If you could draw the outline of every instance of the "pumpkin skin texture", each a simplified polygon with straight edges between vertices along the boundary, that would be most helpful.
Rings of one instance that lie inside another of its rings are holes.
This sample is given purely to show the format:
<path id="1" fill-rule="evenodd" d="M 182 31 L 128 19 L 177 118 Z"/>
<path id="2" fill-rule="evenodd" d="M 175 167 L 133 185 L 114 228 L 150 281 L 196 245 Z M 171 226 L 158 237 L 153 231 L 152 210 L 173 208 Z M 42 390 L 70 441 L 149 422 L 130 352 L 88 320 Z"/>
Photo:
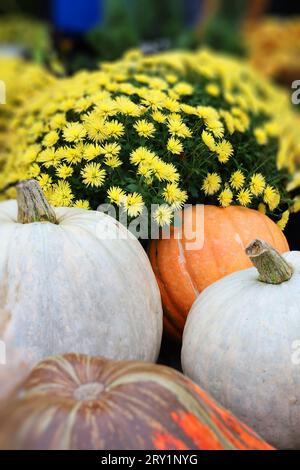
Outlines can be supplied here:
<path id="1" fill-rule="evenodd" d="M 293 268 L 294 273 L 289 280 L 278 285 L 268 284 L 259 280 L 257 270 L 253 268 L 231 274 L 208 287 L 198 298 L 194 304 L 188 317 L 183 336 L 182 357 L 182 364 L 184 372 L 222 404 L 278 449 L 300 449 L 300 386 L 299 363 L 300 316 L 300 252 L 289 252 L 282 256 Z"/>
<path id="2" fill-rule="evenodd" d="M 239 206 L 231 206 L 226 208 L 204 205 L 204 241 L 203 246 L 195 249 L 187 249 L 188 244 L 192 243 L 194 239 L 187 239 L 183 230 L 182 237 L 178 239 L 176 230 L 172 230 L 170 239 L 155 240 L 151 242 L 149 253 L 150 260 L 160 288 L 164 311 L 164 326 L 167 333 L 177 341 L 181 341 L 185 321 L 191 307 L 197 297 L 206 287 L 223 277 L 233 272 L 249 268 L 251 264 L 244 251 L 245 247 L 255 238 L 262 238 L 282 253 L 290 249 L 283 233 L 273 221 L 263 214 L 257 211 Z M 196 233 L 196 206 L 184 210 L 184 226 L 192 227 L 193 233 Z M 192 232 L 188 229 L 187 237 Z"/>
<path id="3" fill-rule="evenodd" d="M 155 361 L 159 353 L 162 333 L 162 309 L 159 289 L 147 256 L 136 238 L 114 219 L 102 213 L 79 209 L 61 208 L 54 209 L 59 223 L 39 222 L 23 224 L 17 223 L 17 205 L 15 201 L 0 203 L 0 233 L 1 241 L 0 264 L 0 338 L 6 345 L 7 365 L 0 368 L 0 392 L 2 396 L 11 387 L 10 380 L 20 379 L 27 366 L 31 366 L 50 355 L 61 354 L 74 350 L 84 354 L 99 355 L 114 359 Z M 114 239 L 104 238 L 107 232 L 124 238 Z"/>
<path id="4" fill-rule="evenodd" d="M 132 450 L 155 449 L 164 450 L 213 449 L 238 449 L 247 450 L 251 449 L 270 450 L 270 446 L 213 401 L 197 386 L 181 374 L 167 367 L 132 361 L 121 362 L 75 354 L 68 354 L 47 359 L 36 367 L 27 379 L 15 392 L 14 396 L 0 408 L 0 449 L 13 449 Z"/>

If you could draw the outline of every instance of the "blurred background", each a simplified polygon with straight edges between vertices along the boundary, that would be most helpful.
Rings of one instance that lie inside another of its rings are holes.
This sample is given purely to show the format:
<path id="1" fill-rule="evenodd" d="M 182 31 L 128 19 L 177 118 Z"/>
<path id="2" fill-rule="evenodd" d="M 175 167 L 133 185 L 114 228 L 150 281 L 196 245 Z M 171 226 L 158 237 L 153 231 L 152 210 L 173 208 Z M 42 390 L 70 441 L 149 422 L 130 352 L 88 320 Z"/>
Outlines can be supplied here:
<path id="1" fill-rule="evenodd" d="M 147 53 L 174 48 L 188 48 L 192 49 L 205 44 L 216 50 L 249 57 L 255 66 L 265 74 L 273 77 L 280 82 L 286 82 L 298 72 L 299 64 L 300 36 L 300 2 L 287 2 L 283 0 L 106 0 L 47 0 L 42 2 L 37 0 L 2 0 L 0 8 L 0 45 L 2 54 L 22 54 L 38 62 L 49 63 L 59 60 L 66 73 L 71 73 L 81 68 L 95 68 L 100 61 L 114 60 L 131 48 L 140 48 Z"/>

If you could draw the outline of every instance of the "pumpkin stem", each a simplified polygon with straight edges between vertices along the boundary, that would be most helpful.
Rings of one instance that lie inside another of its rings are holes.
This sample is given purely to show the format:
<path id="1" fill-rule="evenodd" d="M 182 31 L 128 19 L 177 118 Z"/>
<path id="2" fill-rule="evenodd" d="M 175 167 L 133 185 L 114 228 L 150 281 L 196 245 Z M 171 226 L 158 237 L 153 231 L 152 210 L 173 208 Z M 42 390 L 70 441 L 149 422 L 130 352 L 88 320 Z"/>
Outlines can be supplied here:
<path id="1" fill-rule="evenodd" d="M 27 224 L 37 222 L 49 222 L 54 224 L 58 223 L 54 210 L 49 204 L 40 186 L 37 181 L 31 179 L 29 180 L 24 180 L 18 183 L 16 187 L 17 191 L 18 217 L 17 222 L 23 224 Z"/>
<path id="2" fill-rule="evenodd" d="M 292 267 L 277 250 L 264 241 L 256 239 L 246 248 L 246 252 L 253 264 L 257 269 L 259 273 L 259 280 L 265 283 L 272 284 L 280 284 L 290 279 L 293 274 L 293 269 Z"/>

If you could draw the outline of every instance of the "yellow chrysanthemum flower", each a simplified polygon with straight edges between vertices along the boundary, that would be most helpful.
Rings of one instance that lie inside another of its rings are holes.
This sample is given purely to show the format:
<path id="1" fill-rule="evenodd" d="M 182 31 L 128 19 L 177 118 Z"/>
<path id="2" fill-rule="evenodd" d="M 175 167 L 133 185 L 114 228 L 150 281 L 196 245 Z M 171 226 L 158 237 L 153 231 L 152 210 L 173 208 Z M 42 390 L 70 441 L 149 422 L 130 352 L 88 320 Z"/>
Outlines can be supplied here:
<path id="1" fill-rule="evenodd" d="M 122 114 L 134 117 L 136 117 L 140 116 L 141 112 L 141 108 L 137 105 L 127 97 L 125 96 L 120 96 L 116 97 L 115 102 L 118 111 Z"/>
<path id="2" fill-rule="evenodd" d="M 236 170 L 231 176 L 230 181 L 230 185 L 231 185 L 233 189 L 238 190 L 242 188 L 244 184 L 245 180 L 245 177 L 242 171 L 240 170 Z"/>
<path id="3" fill-rule="evenodd" d="M 228 131 L 231 135 L 235 132 L 235 122 L 233 116 L 227 111 L 222 111 L 224 110 L 220 111 L 220 114 L 223 118 Z"/>
<path id="4" fill-rule="evenodd" d="M 169 97 L 166 97 L 163 104 L 164 109 L 166 109 L 172 113 L 178 113 L 180 110 L 180 103 L 176 100 Z"/>
<path id="5" fill-rule="evenodd" d="M 71 205 L 74 198 L 71 188 L 69 183 L 64 181 L 60 180 L 57 184 L 53 185 L 52 190 L 51 196 L 49 198 L 49 202 L 53 205 L 59 207 L 68 207 Z"/>
<path id="6" fill-rule="evenodd" d="M 51 176 L 45 173 L 41 173 L 37 178 L 37 180 L 39 183 L 42 189 L 46 191 L 46 190 L 51 189 L 52 183 L 53 182 Z"/>
<path id="7" fill-rule="evenodd" d="M 182 153 L 183 151 L 183 146 L 180 140 L 175 138 L 176 137 L 170 137 L 167 144 L 167 149 L 173 154 L 178 155 Z"/>
<path id="8" fill-rule="evenodd" d="M 150 108 L 154 111 L 156 111 L 162 109 L 163 107 L 166 96 L 162 91 L 158 90 L 153 90 L 145 89 L 144 93 L 140 93 L 142 100 L 141 99 L 142 104 Z"/>
<path id="9" fill-rule="evenodd" d="M 89 210 L 90 209 L 89 202 L 90 201 L 84 200 L 79 199 L 81 200 L 76 200 L 74 204 L 75 209 L 76 208 Z"/>
<path id="10" fill-rule="evenodd" d="M 175 183 L 171 183 L 167 184 L 163 191 L 162 195 L 165 200 L 168 204 L 174 208 L 179 209 L 185 203 L 187 199 L 187 195 L 186 191 L 181 190 Z"/>
<path id="11" fill-rule="evenodd" d="M 250 119 L 246 112 L 241 109 L 237 107 L 232 107 L 230 111 L 231 113 L 234 118 L 234 123 L 235 129 L 242 133 L 246 131 L 249 127 L 250 123 Z"/>
<path id="12" fill-rule="evenodd" d="M 155 126 L 151 123 L 143 119 L 141 119 L 135 123 L 133 127 L 134 127 L 140 137 L 150 138 L 154 136 L 155 130 Z"/>
<path id="13" fill-rule="evenodd" d="M 218 111 L 214 108 L 211 106 L 203 106 L 199 105 L 196 109 L 196 113 L 199 118 L 203 119 L 205 123 L 209 122 L 210 121 L 218 121 L 220 116 Z"/>
<path id="14" fill-rule="evenodd" d="M 33 146 L 29 146 L 25 151 L 23 155 L 23 162 L 26 163 L 32 163 L 36 160 L 39 153 L 41 149 L 39 145 L 31 145 Z"/>
<path id="15" fill-rule="evenodd" d="M 272 205 L 278 196 L 275 189 L 271 185 L 267 185 L 264 191 L 263 201 L 270 207 L 270 205 Z"/>
<path id="16" fill-rule="evenodd" d="M 86 130 L 88 137 L 95 142 L 100 142 L 104 140 L 108 137 L 107 133 L 106 124 L 104 119 L 101 119 L 91 113 L 85 118 L 84 122 L 84 126 Z"/>
<path id="17" fill-rule="evenodd" d="M 68 177 L 72 176 L 74 170 L 73 169 L 73 168 L 67 165 L 63 164 L 56 169 L 56 173 L 59 178 L 64 179 L 68 178 Z"/>
<path id="18" fill-rule="evenodd" d="M 162 160 L 158 158 L 154 158 L 151 163 L 150 167 L 152 171 L 154 176 L 160 181 L 162 181 L 177 182 L 180 178 L 177 170 L 174 165 L 166 163 Z"/>
<path id="19" fill-rule="evenodd" d="M 268 138 L 267 134 L 265 130 L 261 128 L 256 128 L 254 131 L 254 135 L 258 144 L 264 146 L 262 145 L 266 145 L 268 142 Z"/>
<path id="20" fill-rule="evenodd" d="M 85 97 L 78 100 L 75 104 L 74 108 L 77 113 L 81 113 L 88 110 L 88 109 L 93 103 L 91 98 L 90 97 L 88 98 Z"/>
<path id="21" fill-rule="evenodd" d="M 188 115 L 197 115 L 197 108 L 191 105 L 190 105 L 183 103 L 181 105 L 181 111 Z"/>
<path id="22" fill-rule="evenodd" d="M 232 191 L 228 188 L 226 188 L 219 194 L 218 199 L 219 202 L 222 207 L 227 207 L 231 204 L 233 199 L 233 195 Z"/>
<path id="23" fill-rule="evenodd" d="M 173 84 L 177 82 L 178 78 L 175 74 L 169 73 L 165 76 L 165 79 L 171 84 Z"/>
<path id="24" fill-rule="evenodd" d="M 75 103 L 74 99 L 65 99 L 67 100 L 63 100 L 60 105 L 60 110 L 65 111 L 63 112 L 67 112 L 71 110 L 76 105 L 76 101 Z"/>
<path id="25" fill-rule="evenodd" d="M 86 133 L 86 130 L 83 125 L 77 122 L 72 122 L 74 123 L 68 123 L 64 129 L 63 128 L 63 133 L 64 139 L 68 142 L 77 142 L 81 140 L 85 137 Z"/>
<path id="26" fill-rule="evenodd" d="M 81 174 L 83 182 L 86 186 L 97 187 L 99 187 L 103 185 L 105 179 L 106 173 L 105 169 L 101 169 L 101 168 L 100 164 L 96 163 L 91 163 L 87 165 L 81 170 Z"/>
<path id="27" fill-rule="evenodd" d="M 125 193 L 121 188 L 116 186 L 111 186 L 107 192 L 108 198 L 110 202 L 119 206 L 124 201 L 125 197 Z"/>
<path id="28" fill-rule="evenodd" d="M 43 140 L 43 144 L 47 147 L 51 147 L 55 145 L 59 139 L 59 137 L 58 133 L 54 130 L 52 131 L 51 131 L 47 134 L 46 135 Z"/>
<path id="29" fill-rule="evenodd" d="M 107 121 L 105 124 L 105 133 L 107 136 L 108 137 L 113 137 L 117 138 L 123 136 L 124 134 L 124 125 L 120 122 L 116 120 L 110 120 L 112 121 Z"/>
<path id="30" fill-rule="evenodd" d="M 272 121 L 274 122 L 268 122 L 264 125 L 264 129 L 269 137 L 276 137 L 279 135 L 280 131 L 280 127 L 279 123 Z"/>
<path id="31" fill-rule="evenodd" d="M 114 156 L 118 156 L 121 150 L 121 146 L 116 142 L 112 142 L 114 143 L 108 143 L 102 146 L 101 149 L 101 153 L 105 155 L 105 156 L 109 156 L 113 155 Z"/>
<path id="32" fill-rule="evenodd" d="M 153 217 L 154 219 L 158 224 L 160 226 L 170 225 L 171 221 L 173 217 L 173 209 L 169 206 L 165 204 L 163 204 L 158 207 L 154 212 Z"/>
<path id="33" fill-rule="evenodd" d="M 292 208 L 292 211 L 296 213 L 300 211 L 300 198 L 299 196 L 295 198 L 294 201 Z"/>
<path id="34" fill-rule="evenodd" d="M 50 128 L 54 130 L 61 129 L 65 127 L 67 123 L 66 116 L 64 113 L 58 113 L 52 117 L 50 121 Z"/>
<path id="35" fill-rule="evenodd" d="M 167 116 L 162 113 L 163 112 L 158 111 L 154 111 L 151 115 L 154 120 L 159 123 L 163 123 L 167 120 Z"/>
<path id="36" fill-rule="evenodd" d="M 215 173 L 208 173 L 206 177 L 203 182 L 202 188 L 204 191 L 206 195 L 213 195 L 218 192 L 221 186 L 221 182 L 222 182 L 221 178 L 218 174 L 214 172 Z"/>
<path id="37" fill-rule="evenodd" d="M 38 177 L 39 176 L 41 171 L 39 165 L 35 163 L 36 164 L 31 165 L 30 169 L 29 167 L 28 177 L 30 178 L 34 178 L 34 179 Z"/>
<path id="38" fill-rule="evenodd" d="M 273 211 L 279 206 L 280 202 L 281 199 L 280 194 L 276 189 L 275 191 L 275 195 L 272 201 L 271 200 L 269 204 L 269 208 L 272 212 Z"/>
<path id="39" fill-rule="evenodd" d="M 206 129 L 213 133 L 214 137 L 219 138 L 223 138 L 224 134 L 224 127 L 221 121 L 217 120 L 207 120 L 206 123 Z"/>
<path id="40" fill-rule="evenodd" d="M 127 212 L 130 217 L 136 217 L 143 211 L 144 205 L 143 199 L 141 195 L 136 192 L 127 195 L 122 201 Z"/>
<path id="41" fill-rule="evenodd" d="M 151 151 L 146 148 L 142 146 L 131 152 L 130 157 L 131 164 L 138 165 L 143 162 L 150 162 L 156 157 L 155 153 Z"/>
<path id="42" fill-rule="evenodd" d="M 220 95 L 220 90 L 219 86 L 213 83 L 209 84 L 205 87 L 206 92 L 212 96 L 216 97 Z"/>
<path id="43" fill-rule="evenodd" d="M 172 117 L 173 118 L 169 118 L 167 128 L 168 126 L 169 131 L 172 136 L 177 136 L 183 138 L 189 138 L 193 135 L 192 134 L 190 130 L 180 119 Z"/>
<path id="44" fill-rule="evenodd" d="M 99 145 L 89 144 L 85 144 L 83 148 L 82 154 L 83 158 L 89 161 L 94 159 L 98 157 L 101 154 L 102 150 L 100 146 Z"/>
<path id="45" fill-rule="evenodd" d="M 45 168 L 49 168 L 52 166 L 54 166 L 59 163 L 62 158 L 59 152 L 54 149 L 55 148 L 49 147 L 51 148 L 46 148 L 40 152 L 38 156 L 37 157 L 36 161 L 43 164 Z"/>
<path id="46" fill-rule="evenodd" d="M 101 100 L 96 106 L 94 110 L 98 115 L 105 118 L 116 115 L 118 111 L 115 101 L 110 98 L 106 98 L 108 99 Z"/>
<path id="47" fill-rule="evenodd" d="M 267 210 L 266 205 L 263 203 L 259 203 L 258 207 L 258 211 L 264 214 L 266 214 Z"/>
<path id="48" fill-rule="evenodd" d="M 265 189 L 266 183 L 264 176 L 260 173 L 256 173 L 251 177 L 250 184 L 250 189 L 251 193 L 255 196 L 258 196 L 263 193 L 264 189 Z"/>
<path id="49" fill-rule="evenodd" d="M 192 95 L 194 90 L 193 86 L 190 84 L 186 82 L 179 82 L 174 86 L 173 90 L 179 95 Z"/>
<path id="50" fill-rule="evenodd" d="M 202 134 L 202 139 L 204 143 L 209 149 L 209 150 L 214 152 L 216 148 L 216 143 L 213 136 L 209 133 L 207 131 L 203 131 Z"/>
<path id="51" fill-rule="evenodd" d="M 237 196 L 237 200 L 239 203 L 241 205 L 246 207 L 247 206 L 251 203 L 252 199 L 252 195 L 249 189 L 248 188 L 240 190 Z"/>
<path id="52" fill-rule="evenodd" d="M 137 173 L 137 174 L 142 176 L 142 177 L 146 179 L 147 184 L 151 183 L 153 181 L 152 174 L 153 176 L 153 171 L 151 167 L 146 163 L 142 163 L 138 166 Z"/>
<path id="53" fill-rule="evenodd" d="M 112 168 L 116 168 L 122 165 L 122 161 L 116 156 L 115 155 L 111 155 L 107 154 L 105 157 L 104 163 L 108 166 Z"/>
<path id="54" fill-rule="evenodd" d="M 287 211 L 283 212 L 281 219 L 277 222 L 277 224 L 282 231 L 284 230 L 289 220 L 290 213 L 289 210 L 285 210 Z"/>
<path id="55" fill-rule="evenodd" d="M 218 161 L 219 159 L 220 163 L 227 163 L 230 158 L 233 154 L 234 152 L 232 144 L 228 141 L 226 140 L 224 140 L 219 143 L 216 146 L 215 150 L 218 156 Z"/>
<path id="56" fill-rule="evenodd" d="M 31 130 L 31 135 L 34 136 L 38 136 L 46 130 L 44 124 L 41 122 L 36 122 L 32 125 Z"/>
<path id="57" fill-rule="evenodd" d="M 292 181 L 288 183 L 287 188 L 288 191 L 293 191 L 300 186 L 300 171 L 297 171 L 293 176 L 293 177 Z"/>
<path id="58" fill-rule="evenodd" d="M 82 158 L 82 152 L 80 148 L 76 147 L 60 147 L 62 148 L 58 149 L 56 153 L 59 155 L 60 159 L 64 159 L 65 161 L 71 165 L 76 164 L 81 162 Z"/>

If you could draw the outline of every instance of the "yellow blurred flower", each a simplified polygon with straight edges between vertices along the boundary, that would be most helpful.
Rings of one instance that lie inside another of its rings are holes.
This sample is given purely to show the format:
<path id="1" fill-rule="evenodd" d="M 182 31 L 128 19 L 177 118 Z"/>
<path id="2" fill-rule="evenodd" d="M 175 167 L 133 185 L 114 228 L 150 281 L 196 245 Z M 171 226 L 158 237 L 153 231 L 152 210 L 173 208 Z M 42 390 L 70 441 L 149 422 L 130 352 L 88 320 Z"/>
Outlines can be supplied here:
<path id="1" fill-rule="evenodd" d="M 257 174 L 252 175 L 250 182 L 250 189 L 251 193 L 255 196 L 258 196 L 263 193 L 264 189 L 265 189 L 266 183 L 265 179 L 263 175 L 259 173 L 255 173 Z"/>
<path id="2" fill-rule="evenodd" d="M 83 125 L 77 122 L 72 122 L 74 123 L 68 123 L 64 129 L 63 132 L 64 139 L 68 142 L 76 142 L 81 140 L 85 137 L 86 133 L 86 129 L 83 126 Z"/>

